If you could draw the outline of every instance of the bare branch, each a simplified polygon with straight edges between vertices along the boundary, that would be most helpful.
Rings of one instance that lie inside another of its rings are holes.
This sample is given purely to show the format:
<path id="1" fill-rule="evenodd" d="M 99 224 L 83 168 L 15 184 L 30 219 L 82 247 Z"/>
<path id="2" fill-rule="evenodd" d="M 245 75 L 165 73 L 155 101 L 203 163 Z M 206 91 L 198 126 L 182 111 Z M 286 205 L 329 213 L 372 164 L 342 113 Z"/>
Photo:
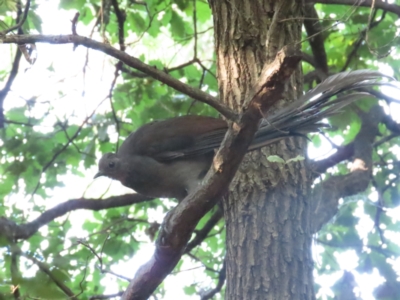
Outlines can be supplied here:
<path id="1" fill-rule="evenodd" d="M 15 35 L 11 36 L 0 37 L 0 42 L 8 44 L 9 43 L 23 44 L 26 43 L 33 43 L 68 44 L 70 43 L 84 46 L 88 48 L 100 51 L 113 57 L 120 60 L 127 65 L 140 71 L 185 94 L 201 102 L 208 104 L 230 120 L 238 121 L 238 116 L 234 112 L 221 103 L 220 103 L 218 99 L 198 89 L 184 83 L 172 77 L 164 72 L 142 62 L 138 59 L 129 55 L 122 51 L 118 50 L 110 45 L 92 40 L 86 37 L 71 35 Z"/>
<path id="2" fill-rule="evenodd" d="M 116 130 L 118 135 L 117 137 L 117 141 L 121 140 L 120 139 L 120 122 L 117 116 L 113 101 L 112 102 L 113 95 L 113 91 L 120 73 L 121 67 L 122 69 L 123 64 L 120 60 L 115 66 L 114 77 L 109 90 L 109 94 L 108 97 L 110 101 L 110 105 L 112 113 L 113 118 L 116 126 Z M 116 151 L 118 151 L 119 145 L 118 141 L 116 144 Z M 124 44 L 120 47 L 125 48 Z"/>
<path id="3" fill-rule="evenodd" d="M 202 266 L 201 267 L 210 272 L 217 273 L 219 272 L 211 267 L 207 266 L 208 265 L 204 263 L 200 258 L 195 255 L 191 253 L 187 253 L 187 257 L 188 256 L 195 261 L 200 262 Z M 198 266 L 197 268 L 199 268 Z"/>
<path id="4" fill-rule="evenodd" d="M 384 137 L 377 141 L 373 144 L 374 147 L 378 147 L 383 144 L 393 139 L 394 138 L 399 137 L 400 135 L 400 133 L 393 133 L 391 134 L 390 134 Z"/>
<path id="5" fill-rule="evenodd" d="M 220 271 L 219 270 L 218 282 L 216 287 L 208 291 L 201 296 L 201 300 L 205 300 L 212 299 L 215 295 L 216 294 L 220 292 L 225 282 L 226 276 L 226 260 L 224 260 L 223 265 Z"/>
<path id="6" fill-rule="evenodd" d="M 132 70 L 125 65 L 122 65 L 121 71 L 127 74 L 132 77 L 139 78 L 145 78 L 150 76 L 146 74 L 141 72 L 136 72 Z"/>
<path id="7" fill-rule="evenodd" d="M 97 300 L 108 299 L 122 296 L 123 294 L 123 292 L 118 292 L 118 293 L 106 295 L 94 295 L 89 298 L 89 300 Z"/>
<path id="8" fill-rule="evenodd" d="M 358 112 L 362 122 L 362 126 L 353 143 L 354 150 L 354 157 L 353 164 L 349 173 L 345 175 L 333 176 L 317 185 L 313 190 L 312 201 L 313 209 L 313 216 L 311 216 L 312 224 L 312 232 L 316 232 L 335 215 L 338 209 L 338 199 L 356 194 L 365 190 L 370 182 L 373 165 L 372 161 L 373 143 L 377 135 L 379 134 L 378 125 L 381 121 L 384 113 L 381 107 L 376 105 L 367 113 L 360 111 Z"/>
<path id="9" fill-rule="evenodd" d="M 58 288 L 64 292 L 70 299 L 77 300 L 75 293 L 70 289 L 60 280 L 55 276 L 53 274 L 48 266 L 34 257 L 23 252 L 18 247 L 17 249 L 15 244 L 14 247 L 13 253 L 23 256 L 34 263 L 34 264 L 38 266 L 40 270 L 44 273 L 56 284 Z"/>
<path id="10" fill-rule="evenodd" d="M 356 242 L 352 243 L 346 243 L 347 245 L 331 241 L 324 241 L 320 239 L 316 239 L 317 242 L 326 246 L 328 246 L 334 248 L 343 248 L 347 249 L 354 248 L 359 249 L 359 251 L 361 251 L 360 246 L 361 244 Z M 382 247 L 382 245 L 378 246 L 370 245 L 372 244 L 368 244 L 364 246 L 367 247 L 376 252 L 388 258 L 391 256 L 398 256 L 398 253 Z"/>
<path id="11" fill-rule="evenodd" d="M 349 143 L 348 145 L 342 146 L 337 149 L 337 152 L 325 159 L 313 162 L 311 165 L 311 169 L 313 170 L 315 178 L 316 176 L 317 178 L 320 174 L 325 173 L 328 168 L 332 167 L 345 160 L 347 160 L 351 158 L 354 154 L 354 143 Z"/>
<path id="12" fill-rule="evenodd" d="M 116 0 L 111 0 L 112 4 L 114 8 L 115 14 L 117 18 L 118 26 L 118 37 L 120 49 L 121 51 L 125 51 L 126 48 L 125 43 L 124 30 L 124 26 L 126 19 L 126 15 L 125 11 L 120 9 L 119 6 L 118 1 Z"/>
<path id="13" fill-rule="evenodd" d="M 15 55 L 10 73 L 4 87 L 0 92 L 0 129 L 4 127 L 5 118 L 4 117 L 4 103 L 5 99 L 9 92 L 11 88 L 12 84 L 16 77 L 18 72 L 19 66 L 20 61 L 22 56 L 22 49 L 26 49 L 23 45 L 19 45 Z M 30 0 L 27 1 L 25 8 L 24 14 L 22 15 L 21 6 L 19 4 L 18 7 L 16 22 L 22 25 L 26 18 L 29 8 L 30 4 Z M 23 33 L 21 26 L 16 25 L 18 29 L 18 35 Z M 0 31 L 0 38 L 2 34 Z"/>
<path id="14" fill-rule="evenodd" d="M 391 102 L 400 103 L 400 102 L 399 98 L 395 98 L 381 92 L 377 90 L 369 89 L 360 89 L 360 91 L 365 91 L 376 97 L 376 98 L 385 100 L 389 105 Z"/>
<path id="15" fill-rule="evenodd" d="M 319 81 L 323 81 L 326 77 L 326 76 L 321 70 L 317 69 L 312 71 L 304 75 L 304 84 L 310 84 L 314 81 L 318 80 Z"/>
<path id="16" fill-rule="evenodd" d="M 18 50 L 17 49 L 15 56 L 12 67 L 7 80 L 4 87 L 0 92 L 0 129 L 5 127 L 4 126 L 4 121 L 5 123 L 4 115 L 4 111 L 3 107 L 4 105 L 4 101 L 9 92 L 11 88 L 12 84 L 16 77 L 18 72 L 19 66 L 20 61 L 22 56 L 22 52 Z"/>
<path id="17" fill-rule="evenodd" d="M 177 264 L 181 257 L 197 223 L 217 202 L 226 191 L 258 127 L 258 123 L 261 117 L 260 107 L 268 107 L 281 98 L 284 84 L 296 67 L 300 59 L 300 54 L 290 47 L 279 52 L 274 62 L 265 66 L 258 82 L 254 88 L 254 96 L 244 100 L 248 105 L 240 119 L 234 126 L 229 128 L 222 145 L 218 151 L 203 186 L 199 187 L 196 193 L 189 195 L 166 215 L 157 240 L 155 253 L 151 259 L 139 269 L 122 297 L 125 300 L 131 300 L 148 299 L 152 293 Z"/>
<path id="18" fill-rule="evenodd" d="M 182 69 L 193 64 L 197 62 L 196 58 L 192 59 L 184 63 L 183 63 L 180 65 L 170 68 L 164 68 L 164 70 L 167 74 L 168 73 L 181 69 Z"/>
<path id="19" fill-rule="evenodd" d="M 30 0 L 27 0 L 24 11 L 22 17 L 19 22 L 15 25 L 7 29 L 0 32 L 0 37 L 3 35 L 5 35 L 12 31 L 16 29 L 20 29 L 26 20 L 29 11 L 30 5 Z"/>
<path id="20" fill-rule="evenodd" d="M 318 19 L 319 17 L 317 12 L 313 4 L 307 3 L 304 11 L 305 15 L 304 24 L 308 37 L 313 37 L 308 40 L 313 54 L 316 69 L 318 69 L 327 77 L 329 70 L 327 61 L 327 57 L 324 45 L 324 38 L 322 34 L 317 34 L 323 32 L 322 26 Z"/>
<path id="21" fill-rule="evenodd" d="M 106 99 L 103 99 L 92 112 L 89 116 L 88 115 L 75 132 L 67 142 L 67 143 L 60 148 L 60 149 L 56 151 L 52 157 L 46 164 L 42 169 L 37 183 L 32 194 L 32 196 L 36 193 L 40 186 L 40 180 L 41 176 L 56 160 L 58 156 L 62 154 L 77 137 L 82 130 L 84 126 L 92 117 L 100 106 Z"/>
<path id="22" fill-rule="evenodd" d="M 392 132 L 393 133 L 399 135 L 400 133 L 400 124 L 394 121 L 390 116 L 385 114 L 385 115 L 382 116 L 382 123 L 385 124 L 386 128 Z"/>
<path id="23" fill-rule="evenodd" d="M 349 66 L 353 58 L 356 57 L 357 52 L 365 40 L 368 42 L 368 32 L 373 28 L 379 25 L 384 19 L 386 15 L 386 11 L 385 10 L 381 17 L 378 21 L 371 22 L 375 19 L 377 12 L 376 8 L 371 16 L 370 14 L 369 22 L 366 28 L 360 32 L 359 37 L 355 43 L 354 43 L 352 51 L 351 51 L 347 57 L 347 59 L 341 71 L 346 71 Z"/>
<path id="24" fill-rule="evenodd" d="M 313 56 L 303 52 L 301 53 L 302 57 L 302 61 L 306 62 L 315 68 L 317 67 L 317 63 L 316 63 L 314 58 Z"/>
<path id="25" fill-rule="evenodd" d="M 312 162 L 311 166 L 315 176 L 316 177 L 325 172 L 329 168 L 334 166 L 342 161 L 350 159 L 354 154 L 354 142 L 345 145 L 337 148 L 337 152 L 325 159 L 317 161 Z M 380 121 L 387 126 L 385 127 L 393 133 L 383 138 L 379 141 L 373 143 L 373 146 L 376 147 L 400 135 L 400 124 L 395 122 L 390 116 L 382 113 L 380 116 Z M 399 100 L 393 98 L 382 93 L 382 92 L 370 89 L 360 89 L 361 91 L 365 91 L 371 94 L 380 99 L 383 99 L 390 103 L 391 102 L 398 102 Z"/>
<path id="26" fill-rule="evenodd" d="M 210 232 L 223 216 L 222 208 L 218 208 L 217 212 L 215 212 L 203 227 L 203 228 L 196 232 L 196 236 L 189 242 L 185 250 L 186 253 L 190 252 L 192 249 L 201 244 Z"/>
<path id="27" fill-rule="evenodd" d="M 198 41 L 197 18 L 197 14 L 196 1 L 198 0 L 193 0 L 193 21 L 194 39 L 194 53 L 193 55 L 194 59 L 197 59 L 197 45 Z"/>
<path id="28" fill-rule="evenodd" d="M 319 3 L 324 4 L 343 5 L 356 6 L 367 7 L 371 7 L 374 2 L 375 9 L 376 8 L 381 9 L 395 14 L 399 16 L 400 18 L 400 6 L 379 0 L 365 0 L 361 1 L 351 0 L 315 0 L 317 1 L 311 0 L 307 0 L 307 2 Z"/>
<path id="29" fill-rule="evenodd" d="M 80 209 L 92 210 L 96 211 L 106 209 L 131 205 L 137 203 L 145 202 L 151 200 L 150 198 L 137 194 L 128 194 L 124 195 L 111 197 L 104 200 L 94 199 L 75 199 L 69 200 L 58 205 L 53 208 L 48 210 L 43 213 L 36 219 L 34 221 L 19 225 L 8 219 L 0 216 L 0 234 L 12 241 L 20 239 L 27 239 L 37 232 L 39 228 L 47 224 L 57 218 L 64 215 L 68 212 Z"/>
<path id="30" fill-rule="evenodd" d="M 70 25 L 72 26 L 71 30 L 73 35 L 77 35 L 77 31 L 76 30 L 77 24 L 80 14 L 81 13 L 77 12 L 76 13 L 74 17 L 71 21 L 72 24 Z"/>
<path id="31" fill-rule="evenodd" d="M 386 238 L 385 238 L 383 230 L 380 226 L 381 218 L 382 213 L 384 212 L 383 207 L 384 209 L 384 201 L 383 197 L 384 189 L 381 189 L 375 179 L 374 180 L 373 178 L 372 183 L 375 188 L 378 195 L 378 204 L 376 207 L 376 211 L 374 221 L 374 226 L 379 235 L 381 243 L 382 244 L 387 244 Z"/>

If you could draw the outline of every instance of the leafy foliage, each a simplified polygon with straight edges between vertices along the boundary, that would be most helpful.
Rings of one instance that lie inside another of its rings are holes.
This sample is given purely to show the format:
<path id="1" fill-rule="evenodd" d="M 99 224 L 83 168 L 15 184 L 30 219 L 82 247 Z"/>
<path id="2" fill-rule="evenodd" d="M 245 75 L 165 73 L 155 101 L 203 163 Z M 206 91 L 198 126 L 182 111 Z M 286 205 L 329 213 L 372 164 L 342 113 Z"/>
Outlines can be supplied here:
<path id="1" fill-rule="evenodd" d="M 33 221 L 47 210 L 68 199 L 81 198 L 105 198 L 114 194 L 127 192 L 117 184 L 106 181 L 92 183 L 96 162 L 102 153 L 113 151 L 132 130 L 149 121 L 188 114 L 217 115 L 210 107 L 192 100 L 156 80 L 129 68 L 121 67 L 104 55 L 78 48 L 43 45 L 38 47 L 40 60 L 33 67 L 21 60 L 17 78 L 4 101 L 6 125 L 0 132 L 0 215 L 19 224 Z M 21 295 L 45 299 L 64 299 L 68 289 L 79 298 L 85 299 L 98 294 L 112 294 L 123 290 L 129 283 L 124 276 L 130 278 L 149 250 L 164 215 L 176 203 L 160 199 L 128 206 L 97 211 L 74 211 L 55 219 L 25 240 L 7 240 L 0 234 L 0 299 L 12 299 L 11 289 L 18 288 Z M 90 36 L 119 47 L 123 35 L 128 53 L 190 85 L 215 95 L 218 91 L 213 45 L 211 12 L 206 2 L 182 0 L 166 1 L 122 1 L 117 5 L 127 18 L 122 29 L 113 1 L 78 1 L 60 0 L 56 11 L 48 2 L 32 6 L 22 30 L 26 33 L 47 33 L 54 26 L 63 31 L 62 25 L 46 23 L 50 14 L 60 13 L 67 25 L 76 10 L 80 12 L 77 29 L 79 34 Z M 341 291 L 350 279 L 358 284 L 353 274 L 373 274 L 376 270 L 386 281 L 375 290 L 376 299 L 400 299 L 399 220 L 398 149 L 396 136 L 383 143 L 376 143 L 374 154 L 374 181 L 364 195 L 343 200 L 337 216 L 317 234 L 315 240 L 320 256 L 316 268 L 317 276 L 343 274 L 343 280 L 338 280 L 332 290 Z M 368 28 L 370 8 L 353 8 L 349 14 L 349 7 L 336 5 L 317 5 L 323 25 L 328 29 L 323 32 L 330 71 L 379 67 L 391 70 L 398 78 L 400 67 L 393 47 L 398 41 L 395 14 L 379 12 L 374 15 L 374 23 Z M 201 294 L 217 285 L 219 271 L 223 266 L 225 232 L 223 221 L 219 220 L 202 242 L 191 250 L 178 265 L 170 277 L 183 284 L 177 289 L 165 283 L 158 288 L 156 296 L 173 298 L 174 293 L 189 295 Z M 330 119 L 332 128 L 326 135 L 339 144 L 350 144 L 362 126 L 357 110 L 366 111 L 376 102 L 365 101 L 353 108 Z M 0 1 L 1 27 L 14 25 L 18 1 Z M 6 83 L 18 47 L 2 45 L 7 61 L 0 64 L 0 82 Z M 337 257 L 349 250 L 355 251 L 359 263 L 352 269 L 346 269 Z M 330 170 L 326 177 L 348 172 L 347 162 L 342 162 Z M 194 237 L 201 232 L 217 210 L 213 210 L 198 225 Z M 272 163 L 286 163 L 303 159 L 299 157 L 286 161 L 277 156 L 267 158 Z M 326 139 L 314 135 L 313 142 L 318 151 Z M 304 74 L 310 74 L 315 67 L 304 62 Z M 304 41 L 303 52 L 312 56 L 310 44 Z M 380 134 L 386 138 L 392 132 L 383 126 Z M 319 79 L 311 78 L 305 85 L 311 88 Z M 324 300 L 329 295 L 320 291 L 318 295 Z M 193 275 L 185 276 L 192 269 Z"/>

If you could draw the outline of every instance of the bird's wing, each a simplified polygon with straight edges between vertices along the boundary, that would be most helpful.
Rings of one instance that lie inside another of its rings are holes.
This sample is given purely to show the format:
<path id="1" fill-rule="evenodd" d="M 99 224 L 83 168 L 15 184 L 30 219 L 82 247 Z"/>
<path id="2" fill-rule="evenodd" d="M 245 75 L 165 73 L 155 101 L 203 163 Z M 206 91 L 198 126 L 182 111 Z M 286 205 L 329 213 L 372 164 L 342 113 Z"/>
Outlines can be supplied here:
<path id="1" fill-rule="evenodd" d="M 209 153 L 213 153 L 214 150 L 219 148 L 225 135 L 227 130 L 227 126 L 222 128 L 221 128 L 210 131 L 195 137 L 193 140 L 193 144 L 189 147 L 181 149 L 180 153 L 163 153 L 163 160 L 169 160 L 180 157 L 191 157 L 208 154 Z"/>
<path id="2" fill-rule="evenodd" d="M 321 128 L 328 127 L 322 120 L 337 113 L 344 107 L 356 101 L 369 95 L 368 88 L 381 85 L 390 85 L 390 81 L 384 82 L 380 81 L 383 77 L 392 78 L 376 71 L 366 70 L 357 70 L 359 71 L 343 72 L 328 78 L 294 102 L 262 121 L 253 141 L 249 148 L 251 150 L 267 145 L 289 136 L 304 136 L 310 132 L 318 132 Z M 143 155 L 150 156 L 160 161 L 169 161 L 179 158 L 190 157 L 207 154 L 219 147 L 227 131 L 227 124 L 224 120 L 201 116 L 185 116 L 162 121 L 157 121 L 144 125 L 126 139 L 118 152 L 119 155 Z"/>
<path id="3" fill-rule="evenodd" d="M 127 138 L 121 146 L 118 152 L 119 156 L 130 155 L 143 155 L 152 157 L 157 160 L 162 161 L 167 161 L 186 156 L 199 155 L 203 153 L 212 151 L 214 148 L 209 148 L 204 141 L 209 137 L 213 137 L 215 132 L 221 131 L 225 132 L 227 129 L 227 124 L 224 120 L 203 116 L 192 116 L 190 115 L 149 123 L 141 127 Z M 205 137 L 204 140 L 199 137 Z"/>

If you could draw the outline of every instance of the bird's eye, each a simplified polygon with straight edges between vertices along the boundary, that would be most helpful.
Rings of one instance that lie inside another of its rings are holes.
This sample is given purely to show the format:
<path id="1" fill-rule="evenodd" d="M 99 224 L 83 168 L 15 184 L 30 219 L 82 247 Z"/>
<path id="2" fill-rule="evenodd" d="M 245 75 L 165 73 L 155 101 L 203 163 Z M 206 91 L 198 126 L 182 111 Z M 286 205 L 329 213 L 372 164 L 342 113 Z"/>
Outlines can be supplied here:
<path id="1" fill-rule="evenodd" d="M 109 162 L 108 166 L 111 168 L 114 168 L 115 166 L 115 162 Z"/>

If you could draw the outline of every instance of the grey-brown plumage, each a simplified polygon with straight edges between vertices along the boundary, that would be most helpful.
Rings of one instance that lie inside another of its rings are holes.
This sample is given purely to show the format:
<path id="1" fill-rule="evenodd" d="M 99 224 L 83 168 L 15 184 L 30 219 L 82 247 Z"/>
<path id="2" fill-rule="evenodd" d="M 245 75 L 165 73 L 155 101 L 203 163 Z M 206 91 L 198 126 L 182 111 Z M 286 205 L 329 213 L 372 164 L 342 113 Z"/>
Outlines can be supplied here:
<path id="1" fill-rule="evenodd" d="M 137 192 L 152 197 L 167 197 L 181 199 L 195 190 L 210 167 L 215 150 L 220 146 L 228 127 L 226 122 L 220 119 L 202 116 L 185 116 L 149 123 L 141 127 L 124 141 L 117 154 L 109 153 L 105 154 L 99 162 L 99 171 L 95 177 L 105 176 L 118 180 L 124 185 L 133 189 Z M 300 98 L 262 122 L 249 148 L 249 152 L 289 136 L 304 135 L 311 132 L 317 132 L 328 125 L 319 121 L 336 113 L 342 108 L 357 100 L 369 95 L 368 92 L 354 92 L 361 88 L 365 90 L 373 86 L 382 84 L 379 80 L 383 77 L 388 77 L 379 72 L 367 70 L 344 72 L 330 77 Z"/>

